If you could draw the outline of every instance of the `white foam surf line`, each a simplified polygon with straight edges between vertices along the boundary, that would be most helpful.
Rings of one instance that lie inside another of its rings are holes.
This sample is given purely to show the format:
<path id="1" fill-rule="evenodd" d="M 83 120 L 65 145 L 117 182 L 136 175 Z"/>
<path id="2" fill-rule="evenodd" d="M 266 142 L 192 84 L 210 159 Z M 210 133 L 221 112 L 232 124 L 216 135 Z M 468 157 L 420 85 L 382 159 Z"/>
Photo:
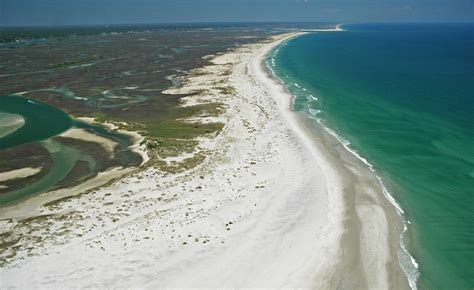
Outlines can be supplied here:
<path id="1" fill-rule="evenodd" d="M 404 211 L 393 196 L 386 187 L 383 182 L 381 177 L 377 175 L 373 165 L 365 158 L 363 157 L 356 151 L 350 147 L 350 142 L 336 133 L 335 131 L 324 125 L 320 118 L 317 118 L 311 114 L 304 113 L 306 116 L 314 120 L 328 133 L 334 137 L 342 144 L 344 148 L 368 167 L 370 171 L 374 173 L 381 187 L 384 196 L 396 210 L 397 214 L 401 217 L 404 228 L 400 236 L 400 246 L 401 250 L 398 251 L 398 258 L 399 264 L 406 276 L 411 289 L 417 290 L 417 282 L 419 275 L 418 269 L 419 265 L 414 257 L 409 252 L 404 241 L 404 235 L 408 229 L 408 224 L 412 224 L 404 216 Z M 279 50 L 279 47 L 286 44 L 289 39 L 269 53 L 265 63 L 272 76 L 285 86 L 292 97 L 292 106 L 294 108 L 296 96 L 291 93 L 288 89 L 288 85 L 283 80 L 277 76 L 273 67 L 276 67 L 276 62 L 275 57 Z M 408 263 L 403 262 L 408 259 Z M 318 99 L 311 95 L 314 99 Z M 322 111 L 318 110 L 318 114 Z M 300 87 L 297 83 L 294 84 Z"/>
<path id="2" fill-rule="evenodd" d="M 411 223 L 404 216 L 404 211 L 393 196 L 386 187 L 383 182 L 381 177 L 377 174 L 372 164 L 367 159 L 363 157 L 356 151 L 350 147 L 350 142 L 339 135 L 333 130 L 324 125 L 320 118 L 305 113 L 306 116 L 317 121 L 325 131 L 337 139 L 342 144 L 345 149 L 358 159 L 368 166 L 369 170 L 374 173 L 385 197 L 395 208 L 397 213 L 402 219 L 404 229 L 400 235 L 400 244 L 401 252 L 399 249 L 398 256 L 399 264 L 406 276 L 411 289 L 417 290 L 417 286 L 416 284 L 419 274 L 418 268 L 419 266 L 416 260 L 409 252 L 404 241 L 404 235 L 408 229 L 407 225 Z M 409 263 L 405 263 L 406 259 Z"/>

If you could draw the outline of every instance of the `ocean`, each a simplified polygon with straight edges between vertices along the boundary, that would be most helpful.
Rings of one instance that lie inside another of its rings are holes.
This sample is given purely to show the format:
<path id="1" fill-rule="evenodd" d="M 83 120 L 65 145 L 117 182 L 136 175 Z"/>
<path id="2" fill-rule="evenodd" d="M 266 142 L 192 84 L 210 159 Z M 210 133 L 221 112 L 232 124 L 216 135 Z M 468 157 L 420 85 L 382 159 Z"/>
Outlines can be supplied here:
<path id="1" fill-rule="evenodd" d="M 400 208 L 409 230 L 403 234 L 402 242 L 415 260 L 411 261 L 410 278 L 419 289 L 472 289 L 474 285 L 474 59 L 474 24 L 356 24 L 343 26 L 345 31 L 307 34 L 289 41 L 280 47 L 270 56 L 268 64 L 295 97 L 293 110 L 303 112 L 315 121 L 315 126 L 323 125 L 334 132 L 347 146 L 371 165 Z"/>

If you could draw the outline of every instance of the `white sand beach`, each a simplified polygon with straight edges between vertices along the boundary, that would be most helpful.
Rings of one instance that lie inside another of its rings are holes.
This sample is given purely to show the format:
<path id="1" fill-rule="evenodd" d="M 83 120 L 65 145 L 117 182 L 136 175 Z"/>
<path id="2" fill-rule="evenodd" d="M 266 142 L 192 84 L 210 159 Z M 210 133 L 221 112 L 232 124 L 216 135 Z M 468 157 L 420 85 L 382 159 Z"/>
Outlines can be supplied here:
<path id="1" fill-rule="evenodd" d="M 407 289 L 408 283 L 398 262 L 399 236 L 402 225 L 393 207 L 385 198 L 374 174 L 329 134 L 308 124 L 304 117 L 290 109 L 292 98 L 280 83 L 267 74 L 264 59 L 273 48 L 300 33 L 289 33 L 273 37 L 267 41 L 243 46 L 213 57 L 208 66 L 198 69 L 181 80 L 184 86 L 167 91 L 171 94 L 204 90 L 200 94 L 183 99 L 183 106 L 215 101 L 225 104 L 226 112 L 215 119 L 226 124 L 217 136 L 200 138 L 199 152 L 206 155 L 204 162 L 195 168 L 176 174 L 165 173 L 151 167 L 139 173 L 133 173 L 107 186 L 41 208 L 40 217 L 26 223 L 13 219 L 8 220 L 8 207 L 0 215 L 0 233 L 10 230 L 30 232 L 21 239 L 21 247 L 11 250 L 9 264 L 0 269 L 0 288 L 69 288 L 73 287 L 128 288 L 134 287 L 157 288 L 263 287 L 269 288 L 356 289 Z"/>

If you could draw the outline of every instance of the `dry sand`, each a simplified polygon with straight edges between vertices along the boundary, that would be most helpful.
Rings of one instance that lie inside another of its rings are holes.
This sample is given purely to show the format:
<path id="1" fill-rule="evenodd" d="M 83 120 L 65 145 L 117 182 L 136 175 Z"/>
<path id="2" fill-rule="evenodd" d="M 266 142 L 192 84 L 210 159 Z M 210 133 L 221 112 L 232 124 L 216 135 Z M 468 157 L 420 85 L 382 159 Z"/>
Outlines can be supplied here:
<path id="1" fill-rule="evenodd" d="M 6 172 L 0 172 L 0 182 L 9 181 L 7 180 L 22 178 L 28 177 L 36 174 L 40 172 L 42 168 L 36 168 L 26 167 L 28 168 L 23 168 Z"/>
<path id="2" fill-rule="evenodd" d="M 180 93 L 205 89 L 205 93 L 182 100 L 184 105 L 213 101 L 223 102 L 227 109 L 225 115 L 216 119 L 226 122 L 220 135 L 200 139 L 199 151 L 208 155 L 205 161 L 196 168 L 177 174 L 166 174 L 152 168 L 118 181 L 107 187 L 65 201 L 52 208 L 42 208 L 43 217 L 29 224 L 38 236 L 51 235 L 56 237 L 39 242 L 26 236 L 22 240 L 22 246 L 8 266 L 0 269 L 0 288 L 51 287 L 148 287 L 278 287 L 328 289 L 383 289 L 387 288 L 402 289 L 408 286 L 397 261 L 399 221 L 394 210 L 385 199 L 372 173 L 325 132 L 307 124 L 307 120 L 290 110 L 291 98 L 280 84 L 268 76 L 261 62 L 269 51 L 295 34 L 284 34 L 265 42 L 244 46 L 213 58 L 210 65 L 195 71 L 183 80 L 184 87 L 167 92 Z M 14 220 L 3 220 L 0 229 L 15 231 L 18 223 Z M 54 219 L 54 232 L 42 227 Z M 219 87 L 232 87 L 232 93 L 223 94 Z M 71 214 L 70 218 L 53 219 L 64 214 Z"/>
<path id="3" fill-rule="evenodd" d="M 97 143 L 101 145 L 108 153 L 113 154 L 114 154 L 115 148 L 119 145 L 118 143 L 104 137 L 95 134 L 88 131 L 84 129 L 73 128 L 61 134 L 62 137 L 64 137 L 76 139 L 84 141 Z"/>
<path id="4" fill-rule="evenodd" d="M 12 133 L 22 127 L 25 123 L 25 121 L 23 117 L 19 115 L 7 113 L 0 112 L 0 137 L 3 137 Z"/>

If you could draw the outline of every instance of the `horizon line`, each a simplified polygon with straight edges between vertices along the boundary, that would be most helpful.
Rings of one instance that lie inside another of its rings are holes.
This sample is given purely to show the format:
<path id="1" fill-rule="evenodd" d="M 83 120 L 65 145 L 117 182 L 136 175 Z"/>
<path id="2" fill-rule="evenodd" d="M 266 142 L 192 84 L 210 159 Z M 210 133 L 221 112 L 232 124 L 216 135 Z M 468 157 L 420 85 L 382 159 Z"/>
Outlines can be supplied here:
<path id="1" fill-rule="evenodd" d="M 57 25 L 35 24 L 16 25 L 0 24 L 0 28 L 44 28 L 67 27 L 103 27 L 112 26 L 116 27 L 121 26 L 151 26 L 155 25 L 168 26 L 193 25 L 233 25 L 237 24 L 241 25 L 246 24 L 339 24 L 343 25 L 352 24 L 474 24 L 474 21 L 349 21 L 277 21 L 191 21 L 187 22 L 153 22 L 135 23 L 131 22 L 127 23 L 107 23 L 75 24 L 61 24 Z"/>

